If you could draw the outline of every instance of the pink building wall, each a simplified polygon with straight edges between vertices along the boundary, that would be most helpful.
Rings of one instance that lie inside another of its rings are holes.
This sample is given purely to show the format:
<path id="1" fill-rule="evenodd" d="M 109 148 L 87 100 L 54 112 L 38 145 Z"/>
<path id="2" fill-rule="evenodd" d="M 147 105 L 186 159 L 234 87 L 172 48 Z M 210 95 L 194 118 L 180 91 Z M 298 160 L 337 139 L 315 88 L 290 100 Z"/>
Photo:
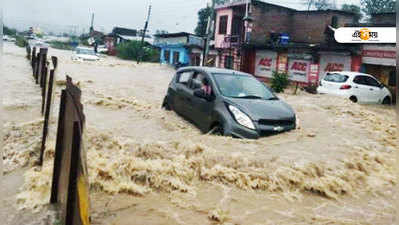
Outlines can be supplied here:
<path id="1" fill-rule="evenodd" d="M 220 17 L 223 16 L 228 16 L 227 30 L 226 35 L 229 35 L 231 34 L 232 24 L 233 13 L 233 9 L 230 9 L 226 8 L 224 9 L 218 9 L 216 15 L 216 19 L 215 38 L 215 47 L 218 48 L 227 48 L 223 44 L 225 36 L 225 35 L 220 35 L 219 32 L 219 25 Z"/>

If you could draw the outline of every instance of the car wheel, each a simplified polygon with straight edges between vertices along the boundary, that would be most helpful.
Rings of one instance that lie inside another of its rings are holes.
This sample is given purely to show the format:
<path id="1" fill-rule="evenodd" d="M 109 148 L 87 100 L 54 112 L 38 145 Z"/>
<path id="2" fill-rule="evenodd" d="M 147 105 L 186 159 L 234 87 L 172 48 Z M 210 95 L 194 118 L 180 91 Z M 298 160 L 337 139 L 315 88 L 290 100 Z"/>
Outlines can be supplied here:
<path id="1" fill-rule="evenodd" d="M 209 134 L 220 136 L 224 136 L 224 130 L 222 125 L 221 124 L 217 124 L 210 130 Z"/>
<path id="2" fill-rule="evenodd" d="M 349 98 L 352 102 L 357 103 L 358 101 L 358 100 L 356 96 L 352 96 Z"/>
<path id="3" fill-rule="evenodd" d="M 390 97 L 386 96 L 382 102 L 382 104 L 386 105 L 390 105 L 391 104 L 391 100 Z"/>
<path id="4" fill-rule="evenodd" d="M 169 104 L 166 97 L 165 97 L 162 105 L 162 109 L 163 107 L 164 109 L 169 111 L 172 110 L 172 109 Z"/>

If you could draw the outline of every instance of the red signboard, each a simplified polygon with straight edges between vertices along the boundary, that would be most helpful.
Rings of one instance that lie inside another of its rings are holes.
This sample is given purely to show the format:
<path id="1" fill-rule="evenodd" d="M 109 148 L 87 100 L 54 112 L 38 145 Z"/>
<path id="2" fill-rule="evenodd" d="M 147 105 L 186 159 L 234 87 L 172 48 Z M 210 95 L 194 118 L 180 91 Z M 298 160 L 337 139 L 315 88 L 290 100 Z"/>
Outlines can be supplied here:
<path id="1" fill-rule="evenodd" d="M 310 67 L 309 75 L 308 79 L 310 83 L 317 83 L 319 78 L 318 79 L 319 71 L 319 64 L 311 64 Z"/>
<path id="2" fill-rule="evenodd" d="M 343 71 L 344 67 L 344 64 L 336 63 L 328 63 L 324 69 L 325 72 L 338 71 Z"/>
<path id="3" fill-rule="evenodd" d="M 272 64 L 272 59 L 270 58 L 264 58 L 260 59 L 260 60 L 258 65 L 266 67 L 269 69 L 271 68 Z"/>
<path id="4" fill-rule="evenodd" d="M 294 62 L 291 67 L 291 70 L 306 72 L 307 70 L 307 63 L 301 62 Z"/>
<path id="5" fill-rule="evenodd" d="M 365 57 L 383 58 L 396 58 L 396 53 L 395 51 L 391 51 L 373 50 L 363 50 L 362 52 L 362 56 Z"/>

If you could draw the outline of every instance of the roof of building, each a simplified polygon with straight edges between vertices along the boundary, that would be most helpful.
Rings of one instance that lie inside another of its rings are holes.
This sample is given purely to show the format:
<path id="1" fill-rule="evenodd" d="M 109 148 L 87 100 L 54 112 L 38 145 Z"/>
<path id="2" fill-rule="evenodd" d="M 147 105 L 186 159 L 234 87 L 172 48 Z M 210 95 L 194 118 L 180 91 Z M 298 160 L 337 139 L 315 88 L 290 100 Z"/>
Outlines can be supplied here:
<path id="1" fill-rule="evenodd" d="M 374 13 L 371 13 L 371 15 L 385 15 L 383 14 L 388 15 L 396 15 L 396 12 L 378 12 Z"/>
<path id="2" fill-rule="evenodd" d="M 340 10 L 335 9 L 319 10 L 298 10 L 291 8 L 275 4 L 270 3 L 260 0 L 253 0 L 252 2 L 256 4 L 259 4 L 265 6 L 271 6 L 286 9 L 296 13 L 313 13 L 311 14 L 317 13 L 321 13 L 332 12 L 337 13 L 350 15 L 354 15 L 356 13 Z M 247 1 L 243 0 L 237 0 L 239 1 L 235 1 L 228 3 L 222 4 L 215 7 L 215 9 L 220 9 L 227 8 L 235 6 L 245 5 Z"/>
<path id="3" fill-rule="evenodd" d="M 137 30 L 135 29 L 131 29 L 119 27 L 114 27 L 112 31 L 113 34 L 116 34 L 128 36 L 137 36 Z"/>
<path id="4" fill-rule="evenodd" d="M 154 36 L 163 38 L 178 37 L 184 37 L 192 35 L 193 36 L 197 36 L 197 35 L 185 32 L 179 32 L 177 33 L 171 33 L 159 34 L 155 34 Z"/>

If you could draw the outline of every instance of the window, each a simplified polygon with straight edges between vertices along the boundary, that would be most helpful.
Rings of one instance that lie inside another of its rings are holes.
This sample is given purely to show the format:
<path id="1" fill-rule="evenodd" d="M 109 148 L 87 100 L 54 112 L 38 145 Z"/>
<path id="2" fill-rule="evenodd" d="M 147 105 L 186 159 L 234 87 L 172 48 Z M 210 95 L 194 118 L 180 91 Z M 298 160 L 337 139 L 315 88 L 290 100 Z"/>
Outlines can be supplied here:
<path id="1" fill-rule="evenodd" d="M 191 89 L 197 89 L 202 87 L 203 79 L 206 77 L 203 74 L 199 73 L 194 73 L 189 86 L 190 86 Z"/>
<path id="2" fill-rule="evenodd" d="M 327 74 L 324 79 L 326 81 L 339 83 L 343 83 L 347 81 L 349 77 L 348 76 L 336 73 L 332 73 L 334 74 Z"/>
<path id="3" fill-rule="evenodd" d="M 353 81 L 354 83 L 362 85 L 374 86 L 377 87 L 379 86 L 379 82 L 374 79 L 374 78 L 366 76 L 356 76 Z"/>
<path id="4" fill-rule="evenodd" d="M 228 16 L 221 16 L 219 20 L 219 34 L 227 34 L 227 30 Z"/>
<path id="5" fill-rule="evenodd" d="M 225 68 L 228 69 L 233 69 L 233 67 L 234 57 L 232 56 L 225 56 L 224 65 Z"/>
<path id="6" fill-rule="evenodd" d="M 179 58 L 180 54 L 179 52 L 173 52 L 173 64 L 175 64 L 179 62 Z"/>
<path id="7" fill-rule="evenodd" d="M 389 76 L 389 80 L 388 85 L 391 86 L 396 86 L 396 71 L 391 71 Z"/>
<path id="8" fill-rule="evenodd" d="M 192 73 L 193 72 L 183 72 L 179 74 L 178 75 L 177 83 L 179 83 L 187 85 L 188 82 L 191 77 Z"/>
<path id="9" fill-rule="evenodd" d="M 240 35 L 243 28 L 243 23 L 241 18 L 236 16 L 234 17 L 233 17 L 232 34 L 233 35 Z"/>
<path id="10" fill-rule="evenodd" d="M 164 60 L 169 63 L 170 61 L 170 51 L 169 50 L 165 50 L 164 53 Z"/>
<path id="11" fill-rule="evenodd" d="M 354 83 L 362 85 L 366 85 L 366 80 L 365 78 L 367 77 L 363 76 L 356 76 L 353 80 Z"/>
<path id="12" fill-rule="evenodd" d="M 371 77 L 366 77 L 366 85 L 378 87 L 380 86 L 380 83 L 378 81 Z"/>
<path id="13" fill-rule="evenodd" d="M 231 74 L 222 74 L 216 73 L 214 75 L 216 82 L 217 87 L 220 91 L 223 96 L 235 98 L 252 98 L 271 99 L 276 97 L 267 87 L 256 79 L 251 76 L 247 76 Z"/>

